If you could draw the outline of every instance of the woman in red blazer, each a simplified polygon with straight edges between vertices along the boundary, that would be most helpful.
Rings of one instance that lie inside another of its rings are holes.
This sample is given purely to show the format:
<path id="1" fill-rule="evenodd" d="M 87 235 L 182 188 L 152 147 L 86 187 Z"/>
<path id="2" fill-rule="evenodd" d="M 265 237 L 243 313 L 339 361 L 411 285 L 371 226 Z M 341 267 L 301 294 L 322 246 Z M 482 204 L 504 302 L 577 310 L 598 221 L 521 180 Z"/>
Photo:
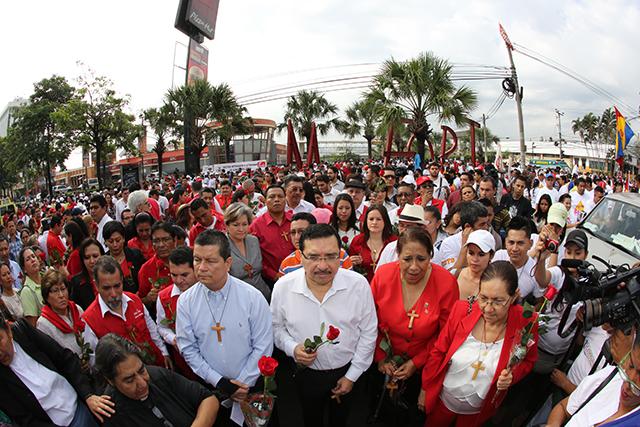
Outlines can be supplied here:
<path id="1" fill-rule="evenodd" d="M 515 269 L 508 261 L 499 261 L 489 265 L 483 274 L 477 299 L 470 308 L 468 301 L 457 301 L 447 322 L 432 350 L 423 369 L 422 390 L 418 401 L 420 407 L 423 403 L 427 416 L 426 424 L 430 427 L 447 426 L 480 426 L 493 415 L 506 394 L 505 390 L 519 381 L 531 371 L 537 356 L 537 322 L 534 317 L 524 319 L 522 306 L 516 305 L 517 297 L 518 277 Z M 511 369 L 507 368 L 511 349 L 518 333 L 532 321 L 534 322 L 533 331 L 534 343 L 529 346 L 524 360 Z M 499 389 L 501 394 L 494 400 L 494 396 Z"/>
<path id="2" fill-rule="evenodd" d="M 386 424 L 409 427 L 422 424 L 423 415 L 418 410 L 415 404 L 420 390 L 421 371 L 440 332 L 446 323 L 454 304 L 459 298 L 457 282 L 449 272 L 440 266 L 431 263 L 433 248 L 428 232 L 421 228 L 408 228 L 399 238 L 397 248 L 399 255 L 399 261 L 383 265 L 378 269 L 371 284 L 378 320 L 379 331 L 374 359 L 380 373 L 379 384 L 383 383 L 383 375 L 388 375 L 389 381 L 403 381 L 403 397 L 406 402 L 410 402 L 406 411 L 398 410 L 390 411 L 393 421 Z M 396 364 L 389 361 L 385 352 L 380 347 L 381 340 L 389 337 L 393 355 L 404 356 L 405 362 Z"/>
<path id="3" fill-rule="evenodd" d="M 384 206 L 377 205 L 371 207 L 367 210 L 363 226 L 362 233 L 354 237 L 351 243 L 348 251 L 352 261 L 355 270 L 363 272 L 369 282 L 372 281 L 379 257 L 387 244 L 398 239 L 393 233 L 393 228 L 386 209 Z"/>

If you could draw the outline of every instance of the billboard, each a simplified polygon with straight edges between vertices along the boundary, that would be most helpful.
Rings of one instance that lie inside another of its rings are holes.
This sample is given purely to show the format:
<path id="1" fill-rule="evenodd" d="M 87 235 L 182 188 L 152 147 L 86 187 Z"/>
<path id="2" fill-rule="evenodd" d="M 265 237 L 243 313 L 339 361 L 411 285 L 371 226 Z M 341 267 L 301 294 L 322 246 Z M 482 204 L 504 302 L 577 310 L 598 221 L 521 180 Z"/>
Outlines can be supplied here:
<path id="1" fill-rule="evenodd" d="M 175 28 L 179 30 L 191 38 L 195 39 L 201 43 L 205 38 L 214 39 L 215 27 L 219 3 L 219 0 L 180 0 L 175 22 Z"/>
<path id="2" fill-rule="evenodd" d="M 208 50 L 203 46 L 191 38 L 189 44 L 187 64 L 187 85 L 191 84 L 194 80 L 207 80 L 208 68 Z"/>

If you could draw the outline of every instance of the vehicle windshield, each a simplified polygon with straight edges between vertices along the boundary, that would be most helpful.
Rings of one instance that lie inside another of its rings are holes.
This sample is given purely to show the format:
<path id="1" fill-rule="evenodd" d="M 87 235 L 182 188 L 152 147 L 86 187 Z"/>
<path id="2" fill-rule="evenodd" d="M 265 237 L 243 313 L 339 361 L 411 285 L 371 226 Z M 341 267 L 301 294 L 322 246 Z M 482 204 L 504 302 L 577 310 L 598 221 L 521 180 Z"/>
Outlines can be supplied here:
<path id="1" fill-rule="evenodd" d="M 610 199 L 604 199 L 597 205 L 584 221 L 581 226 L 588 230 L 595 236 L 604 241 L 618 245 L 632 254 L 636 256 L 640 256 L 640 207 L 621 201 Z"/>

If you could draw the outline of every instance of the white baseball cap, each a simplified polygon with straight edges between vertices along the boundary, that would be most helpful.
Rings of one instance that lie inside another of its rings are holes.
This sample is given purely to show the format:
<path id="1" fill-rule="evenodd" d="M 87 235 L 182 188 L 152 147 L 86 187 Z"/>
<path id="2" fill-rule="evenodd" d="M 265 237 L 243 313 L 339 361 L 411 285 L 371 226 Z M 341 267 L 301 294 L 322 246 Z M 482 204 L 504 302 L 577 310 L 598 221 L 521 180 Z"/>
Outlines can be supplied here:
<path id="1" fill-rule="evenodd" d="M 485 230 L 477 230 L 470 233 L 465 246 L 467 246 L 470 244 L 474 244 L 478 246 L 483 252 L 487 253 L 491 251 L 495 251 L 495 240 L 493 236 L 489 231 Z"/>

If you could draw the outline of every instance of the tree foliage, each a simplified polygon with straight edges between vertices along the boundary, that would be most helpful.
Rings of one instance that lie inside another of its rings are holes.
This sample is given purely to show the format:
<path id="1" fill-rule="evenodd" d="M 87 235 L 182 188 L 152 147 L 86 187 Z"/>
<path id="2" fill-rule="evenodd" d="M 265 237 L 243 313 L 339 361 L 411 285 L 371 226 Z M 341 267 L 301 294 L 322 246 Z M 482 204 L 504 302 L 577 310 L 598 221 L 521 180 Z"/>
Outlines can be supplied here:
<path id="1" fill-rule="evenodd" d="M 465 86 L 457 87 L 451 79 L 452 66 L 445 60 L 427 52 L 405 62 L 392 59 L 385 61 L 379 74 L 375 77 L 372 87 L 366 97 L 381 103 L 383 111 L 383 121 L 391 121 L 406 120 L 409 131 L 414 134 L 418 152 L 425 161 L 425 143 L 428 143 L 431 157 L 435 156 L 430 138 L 433 128 L 429 121 L 431 115 L 439 121 L 448 121 L 461 125 L 466 122 L 467 115 L 477 105 L 477 97 L 474 91 Z"/>
<path id="2" fill-rule="evenodd" d="M 96 153 L 96 170 L 100 188 L 105 178 L 105 162 L 109 154 L 114 154 L 117 149 L 122 149 L 128 152 L 136 152 L 134 141 L 140 134 L 142 128 L 134 123 L 135 116 L 126 112 L 129 102 L 129 95 L 120 96 L 116 94 L 111 80 L 103 76 L 97 76 L 89 69 L 85 75 L 78 77 L 78 83 L 77 96 L 67 103 L 53 114 L 54 120 L 74 146 L 81 147 Z"/>
<path id="3" fill-rule="evenodd" d="M 54 119 L 55 114 L 75 97 L 75 90 L 64 77 L 53 75 L 34 84 L 34 92 L 30 95 L 28 103 L 17 110 L 14 124 L 10 127 L 7 138 L 8 142 L 7 154 L 15 170 L 34 169 L 44 176 L 46 180 L 48 191 L 51 195 L 53 186 L 52 169 L 58 166 L 64 169 L 64 163 L 69 156 L 74 147 L 73 142 L 62 131 Z"/>
<path id="4" fill-rule="evenodd" d="M 195 80 L 193 83 L 169 90 L 165 97 L 165 101 L 175 110 L 177 119 L 175 123 L 177 131 L 181 131 L 188 126 L 189 141 L 185 141 L 185 145 L 189 144 L 199 158 L 204 147 L 219 137 L 220 132 L 214 132 L 211 125 L 218 122 L 224 126 L 229 126 L 230 118 L 236 117 L 244 111 L 238 102 L 230 87 L 225 83 L 215 86 L 204 80 Z M 196 173 L 200 173 L 200 167 L 198 162 Z M 226 135 L 232 134 L 230 130 Z"/>
<path id="5" fill-rule="evenodd" d="M 320 92 L 312 90 L 311 91 L 301 90 L 296 95 L 289 98 L 286 105 L 286 111 L 284 117 L 284 121 L 278 125 L 278 130 L 281 131 L 287 128 L 287 122 L 290 118 L 295 132 L 308 143 L 310 138 L 312 122 L 315 122 L 317 130 L 320 135 L 326 135 L 332 128 L 340 132 L 346 127 L 345 122 L 340 119 L 338 115 L 338 107 L 334 104 L 329 102 Z"/>
<path id="6" fill-rule="evenodd" d="M 175 111 L 172 105 L 168 104 L 164 104 L 159 108 L 150 108 L 144 111 L 142 115 L 144 121 L 148 123 L 156 138 L 156 144 L 151 150 L 157 154 L 158 176 L 162 178 L 163 164 L 163 156 L 170 146 L 175 149 L 179 146 L 179 140 L 175 138 L 176 134 L 175 129 L 175 125 L 177 118 Z"/>
<path id="7" fill-rule="evenodd" d="M 351 138 L 357 136 L 361 136 L 366 139 L 369 159 L 373 158 L 372 145 L 372 140 L 376 137 L 376 133 L 381 121 L 381 115 L 382 111 L 380 103 L 374 100 L 365 98 L 355 102 L 345 110 L 346 120 L 342 133 Z"/>

